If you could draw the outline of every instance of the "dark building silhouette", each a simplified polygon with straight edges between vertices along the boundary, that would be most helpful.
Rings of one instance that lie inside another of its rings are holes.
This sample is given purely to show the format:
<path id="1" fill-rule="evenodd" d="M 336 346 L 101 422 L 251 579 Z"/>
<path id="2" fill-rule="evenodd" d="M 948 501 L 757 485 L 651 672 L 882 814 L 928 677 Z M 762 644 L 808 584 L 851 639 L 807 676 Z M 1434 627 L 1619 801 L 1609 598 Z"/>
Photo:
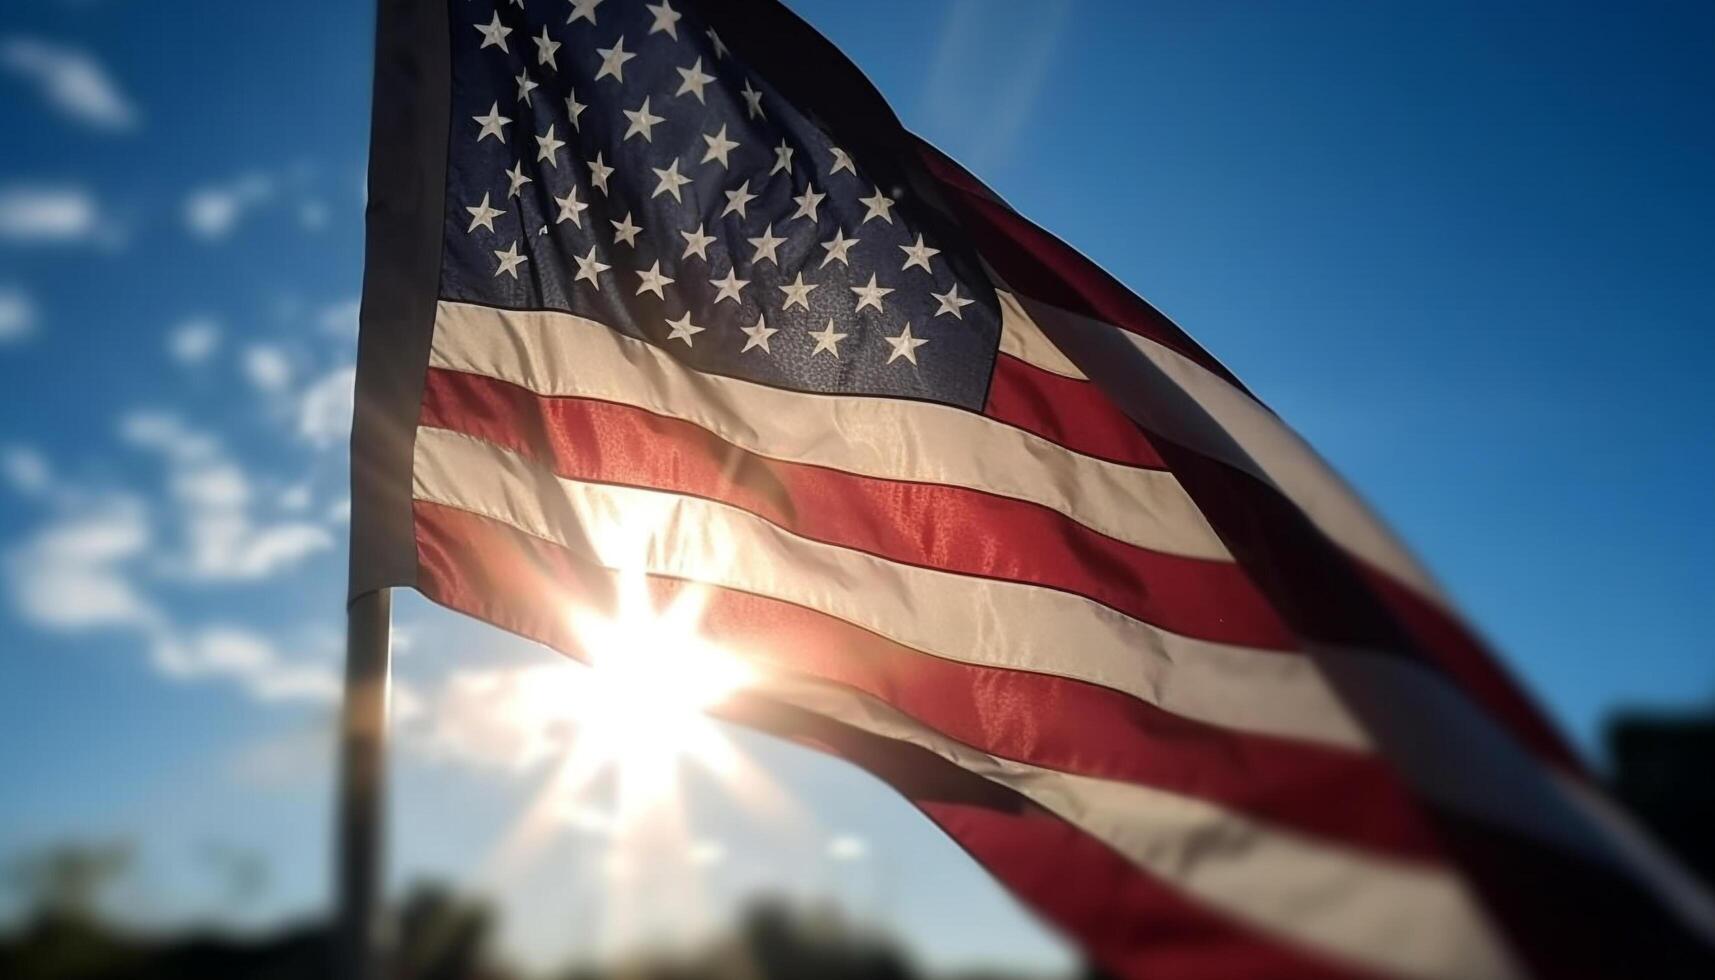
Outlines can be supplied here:
<path id="1" fill-rule="evenodd" d="M 1705 713 L 1677 715 L 1633 713 L 1619 714 L 1609 726 L 1608 739 L 1615 794 L 1648 829 L 1706 884 L 1715 887 L 1715 709 Z"/>

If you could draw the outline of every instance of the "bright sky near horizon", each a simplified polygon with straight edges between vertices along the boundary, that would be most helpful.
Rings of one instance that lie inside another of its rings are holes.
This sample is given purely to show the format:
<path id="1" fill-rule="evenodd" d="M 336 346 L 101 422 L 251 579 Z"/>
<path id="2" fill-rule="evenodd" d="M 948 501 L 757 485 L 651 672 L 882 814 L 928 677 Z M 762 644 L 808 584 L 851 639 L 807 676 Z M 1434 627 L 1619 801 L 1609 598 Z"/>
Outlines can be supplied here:
<path id="1" fill-rule="evenodd" d="M 1021 209 L 1157 303 L 1305 435 L 1390 519 L 1588 753 L 1598 755 L 1603 718 L 1617 706 L 1676 709 L 1715 705 L 1715 158 L 1715 8 L 1700 3 L 1210 3 L 1191 0 L 792 0 L 870 75 L 909 125 L 966 163 Z M 344 443 L 361 264 L 370 38 L 368 4 L 45 0 L 0 12 L 0 558 L 0 775 L 0 864 L 53 840 L 136 839 L 141 866 L 120 897 L 133 917 L 165 924 L 206 918 L 257 926 L 318 909 L 327 885 L 331 706 L 337 694 L 344 570 Z M 511 834 L 545 779 L 537 733 L 518 723 L 517 668 L 556 663 L 540 650 L 402 597 L 395 878 L 438 877 L 492 892 L 504 905 L 511 950 L 535 962 L 722 917 L 757 888 L 831 898 L 899 933 L 932 964 L 1068 963 L 1065 952 L 905 805 L 865 775 L 765 739 L 735 735 L 747 772 L 741 790 L 697 770 L 688 777 L 683 853 L 640 864 L 587 812 L 517 861 Z M 266 862 L 267 882 L 247 891 L 230 869 L 239 858 Z M 650 909 L 638 896 L 688 882 L 683 903 Z"/>

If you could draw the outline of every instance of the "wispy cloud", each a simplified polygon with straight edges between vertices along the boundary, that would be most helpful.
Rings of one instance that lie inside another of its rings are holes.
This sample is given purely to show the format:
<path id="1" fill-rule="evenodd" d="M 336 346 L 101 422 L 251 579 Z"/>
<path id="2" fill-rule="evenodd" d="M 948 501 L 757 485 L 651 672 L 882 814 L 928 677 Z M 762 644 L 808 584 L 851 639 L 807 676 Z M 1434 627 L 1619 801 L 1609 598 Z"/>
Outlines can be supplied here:
<path id="1" fill-rule="evenodd" d="M 206 361 L 218 349 L 222 336 L 221 326 L 210 318 L 198 317 L 183 322 L 171 329 L 167 336 L 167 349 L 170 356 L 180 364 L 193 365 Z"/>
<path id="2" fill-rule="evenodd" d="M 57 631 L 80 632 L 102 628 L 121 628 L 139 631 L 152 638 L 165 636 L 166 619 L 133 585 L 131 570 L 154 539 L 142 501 L 132 496 L 115 494 L 48 523 L 7 556 L 6 575 L 12 603 L 22 618 L 36 625 Z"/>
<path id="3" fill-rule="evenodd" d="M 237 462 L 228 456 L 213 436 L 190 429 L 169 413 L 134 412 L 121 419 L 121 436 L 131 445 L 152 451 L 168 463 L 166 497 L 175 507 L 182 545 L 159 559 L 159 567 L 171 576 L 197 581 L 253 581 L 267 578 L 335 545 L 331 534 L 319 524 L 297 520 L 269 522 L 257 520 L 254 511 L 256 494 L 249 476 Z"/>
<path id="4" fill-rule="evenodd" d="M 349 433 L 352 419 L 355 381 L 355 367 L 348 365 L 335 368 L 309 385 L 300 396 L 298 416 L 298 436 L 312 447 L 325 449 L 343 442 Z"/>
<path id="5" fill-rule="evenodd" d="M 37 324 L 37 313 L 31 297 L 20 288 L 0 284 L 0 344 L 19 341 L 33 333 Z"/>
<path id="6" fill-rule="evenodd" d="M 112 230 L 103 226 L 100 208 L 94 196 L 85 189 L 72 186 L 15 186 L 0 188 L 0 240 L 21 244 L 75 244 L 91 242 L 117 244 L 119 239 Z"/>
<path id="7" fill-rule="evenodd" d="M 74 634 L 102 631 L 131 635 L 141 641 L 153 667 L 174 680 L 218 679 L 233 683 L 250 696 L 266 702 L 294 701 L 332 702 L 340 692 L 338 672 L 327 658 L 290 657 L 265 637 L 250 630 L 221 623 L 190 628 L 176 621 L 151 590 L 151 558 L 162 538 L 145 500 L 131 493 L 51 493 L 52 479 L 47 462 L 31 450 L 15 447 L 0 459 L 8 483 L 16 492 L 49 501 L 56 512 L 5 554 L 2 563 L 7 597 L 21 621 L 45 631 Z M 229 502 L 239 498 L 239 487 L 226 476 L 206 476 L 198 492 Z M 194 439 L 183 453 L 187 461 L 202 451 Z M 141 428 L 160 433 L 163 427 L 146 425 Z"/>
<path id="8" fill-rule="evenodd" d="M 14 492 L 27 497 L 39 497 L 46 494 L 52 484 L 52 474 L 46 459 L 32 447 L 14 445 L 0 451 L 0 473 L 9 488 Z"/>
<path id="9" fill-rule="evenodd" d="M 34 85 L 49 104 L 68 117 L 101 130 L 123 131 L 137 128 L 141 114 L 99 62 L 88 52 L 29 37 L 14 36 L 0 39 L 0 67 Z"/>
<path id="10" fill-rule="evenodd" d="M 1011 7 L 1005 22 L 995 19 L 992 5 L 979 0 L 955 0 L 948 10 L 923 90 L 929 128 L 959 146 L 966 161 L 975 166 L 992 166 L 1005 162 L 1034 110 L 1071 17 L 1072 0 L 1045 0 L 1041 3 Z"/>
<path id="11" fill-rule="evenodd" d="M 275 181 L 263 173 L 250 173 L 228 182 L 208 185 L 192 191 L 186 198 L 183 213 L 187 227 L 195 236 L 208 240 L 219 240 L 230 234 L 247 212 L 270 201 L 275 195 Z"/>
<path id="12" fill-rule="evenodd" d="M 304 700 L 329 704 L 337 699 L 342 688 L 338 673 L 328 663 L 296 661 L 285 658 L 270 641 L 252 632 L 231 626 L 211 626 L 181 637 L 176 635 L 156 647 L 152 655 L 157 666 L 172 678 L 188 680 L 219 678 L 233 681 L 257 700 L 268 702 Z"/>
<path id="13" fill-rule="evenodd" d="M 242 367 L 245 378 L 259 391 L 269 394 L 280 394 L 290 385 L 292 378 L 292 364 L 286 353 L 277 346 L 266 344 L 255 344 L 245 350 L 242 361 Z"/>

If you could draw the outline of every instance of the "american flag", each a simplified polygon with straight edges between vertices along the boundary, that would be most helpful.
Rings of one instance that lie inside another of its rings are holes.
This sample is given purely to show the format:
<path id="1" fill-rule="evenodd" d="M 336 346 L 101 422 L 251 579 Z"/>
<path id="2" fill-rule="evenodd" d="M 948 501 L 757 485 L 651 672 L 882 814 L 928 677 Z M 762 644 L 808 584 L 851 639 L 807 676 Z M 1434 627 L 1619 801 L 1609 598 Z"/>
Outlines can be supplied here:
<path id="1" fill-rule="evenodd" d="M 1706 900 L 1637 836 L 1409 553 L 1300 439 L 1176 325 L 904 127 L 840 52 L 773 0 L 451 0 L 443 5 L 384 0 L 379 32 L 369 247 L 354 456 L 353 592 L 397 585 L 576 655 L 559 603 L 640 561 L 658 595 L 707 588 L 704 632 L 766 665 L 769 681 L 723 708 L 728 717 L 820 746 L 886 778 L 1015 893 L 1119 977 L 1480 977 L 1706 975 L 1715 923 Z M 613 533 L 645 524 L 646 548 Z"/>

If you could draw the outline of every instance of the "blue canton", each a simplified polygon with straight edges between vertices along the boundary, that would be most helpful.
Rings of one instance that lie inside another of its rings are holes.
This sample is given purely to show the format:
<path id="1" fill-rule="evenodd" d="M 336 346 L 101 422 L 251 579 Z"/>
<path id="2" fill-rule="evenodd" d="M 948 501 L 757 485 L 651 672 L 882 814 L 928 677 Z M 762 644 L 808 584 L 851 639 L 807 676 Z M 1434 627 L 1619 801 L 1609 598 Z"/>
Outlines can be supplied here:
<path id="1" fill-rule="evenodd" d="M 569 311 L 654 345 L 694 369 L 793 390 L 907 397 L 981 410 L 998 348 L 1001 321 L 987 291 L 957 279 L 933 239 L 924 239 L 907 208 L 865 178 L 865 170 L 767 83 L 746 71 L 719 37 L 669 0 L 577 0 L 477 2 L 451 0 L 453 85 L 441 297 L 500 308 Z"/>

